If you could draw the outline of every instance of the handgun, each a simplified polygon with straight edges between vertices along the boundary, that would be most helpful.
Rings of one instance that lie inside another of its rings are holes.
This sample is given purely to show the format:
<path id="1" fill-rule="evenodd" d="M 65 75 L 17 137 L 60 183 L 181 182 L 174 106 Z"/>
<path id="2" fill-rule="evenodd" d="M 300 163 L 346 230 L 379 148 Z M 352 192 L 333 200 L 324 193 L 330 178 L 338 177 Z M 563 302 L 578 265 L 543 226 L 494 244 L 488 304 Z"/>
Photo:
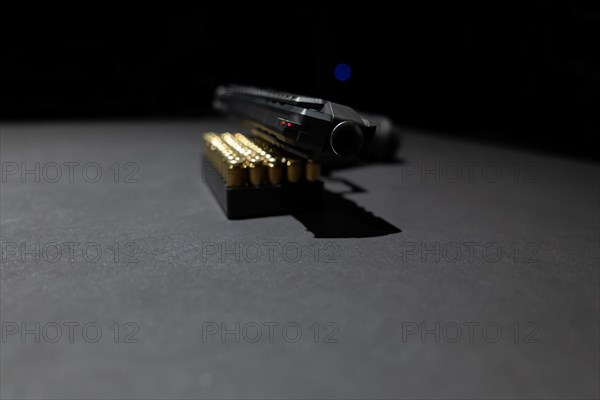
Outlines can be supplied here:
<path id="1" fill-rule="evenodd" d="M 215 108 L 225 113 L 240 118 L 243 123 L 251 129 L 253 134 L 271 145 L 296 156 L 317 162 L 340 161 L 366 161 L 369 151 L 369 146 L 375 133 L 376 125 L 348 106 L 317 98 L 276 91 L 243 86 L 220 86 L 216 90 L 213 104 Z"/>

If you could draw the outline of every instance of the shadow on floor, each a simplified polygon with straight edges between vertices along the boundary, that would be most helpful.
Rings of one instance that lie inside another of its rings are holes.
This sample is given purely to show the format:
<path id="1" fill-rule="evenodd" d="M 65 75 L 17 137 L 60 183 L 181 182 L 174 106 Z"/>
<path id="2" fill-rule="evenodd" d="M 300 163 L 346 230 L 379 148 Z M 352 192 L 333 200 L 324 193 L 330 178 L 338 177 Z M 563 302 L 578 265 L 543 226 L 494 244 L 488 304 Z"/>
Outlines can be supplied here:
<path id="1" fill-rule="evenodd" d="M 344 179 L 335 178 L 335 181 L 345 184 L 351 190 L 344 192 L 335 193 L 325 189 L 323 195 L 323 204 L 320 210 L 301 212 L 292 215 L 318 238 L 362 238 L 382 236 L 401 232 L 401 230 L 388 222 L 359 206 L 354 202 L 344 197 L 345 193 L 357 193 L 366 192 L 362 188 Z"/>

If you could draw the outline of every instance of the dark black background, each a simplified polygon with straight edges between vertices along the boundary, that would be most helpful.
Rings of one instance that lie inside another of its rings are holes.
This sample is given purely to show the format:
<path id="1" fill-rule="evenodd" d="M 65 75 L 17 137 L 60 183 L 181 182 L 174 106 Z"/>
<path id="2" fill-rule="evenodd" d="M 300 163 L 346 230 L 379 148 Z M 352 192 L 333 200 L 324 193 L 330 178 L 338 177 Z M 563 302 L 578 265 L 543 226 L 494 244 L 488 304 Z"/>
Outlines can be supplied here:
<path id="1" fill-rule="evenodd" d="M 218 84 L 230 83 L 249 84 L 328 98 L 367 111 L 387 114 L 402 125 L 574 155 L 594 157 L 594 143 L 600 129 L 598 114 L 600 91 L 599 57 L 600 15 L 598 6 L 556 2 L 488 3 L 398 3 L 395 10 L 384 7 L 318 6 L 291 5 L 272 7 L 224 3 L 192 9 L 160 6 L 128 7 L 103 5 L 92 8 L 38 6 L 2 12 L 2 64 L 0 100 L 3 120 L 159 117 L 163 118 L 197 117 L 211 114 L 211 95 Z M 346 82 L 337 82 L 333 74 L 336 63 L 347 62 L 352 68 L 352 77 Z"/>

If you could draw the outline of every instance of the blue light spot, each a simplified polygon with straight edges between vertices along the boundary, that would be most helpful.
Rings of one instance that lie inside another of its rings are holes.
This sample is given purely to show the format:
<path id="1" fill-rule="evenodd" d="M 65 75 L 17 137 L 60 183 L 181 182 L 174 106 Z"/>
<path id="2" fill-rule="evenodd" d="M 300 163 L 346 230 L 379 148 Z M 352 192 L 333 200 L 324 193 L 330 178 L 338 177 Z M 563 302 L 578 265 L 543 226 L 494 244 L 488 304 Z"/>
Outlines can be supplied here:
<path id="1" fill-rule="evenodd" d="M 351 69 L 349 65 L 344 63 L 341 63 L 336 66 L 334 70 L 334 74 L 335 78 L 339 81 L 346 81 L 350 78 L 351 74 Z"/>

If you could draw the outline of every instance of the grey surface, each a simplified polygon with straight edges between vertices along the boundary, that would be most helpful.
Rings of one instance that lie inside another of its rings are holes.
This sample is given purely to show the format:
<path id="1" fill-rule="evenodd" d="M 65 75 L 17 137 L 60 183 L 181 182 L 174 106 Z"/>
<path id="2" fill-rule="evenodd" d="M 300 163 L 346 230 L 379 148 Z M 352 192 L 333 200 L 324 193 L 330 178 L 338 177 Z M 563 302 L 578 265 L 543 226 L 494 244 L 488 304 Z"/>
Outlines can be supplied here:
<path id="1" fill-rule="evenodd" d="M 344 196 L 402 232 L 366 238 L 318 239 L 297 218 L 287 216 L 228 222 L 201 180 L 199 170 L 200 134 L 206 130 L 228 130 L 232 127 L 217 121 L 172 123 L 1 124 L 1 162 L 98 162 L 106 175 L 97 183 L 88 183 L 76 176 L 74 183 L 25 182 L 13 177 L 1 184 L 1 239 L 2 243 L 98 242 L 106 249 L 112 242 L 139 244 L 138 263 L 113 262 L 108 255 L 96 263 L 86 263 L 79 257 L 72 263 L 64 256 L 56 263 L 6 256 L 1 265 L 1 321 L 6 322 L 97 322 L 104 328 L 102 339 L 93 345 L 76 336 L 74 343 L 25 340 L 12 335 L 1 346 L 1 394 L 3 398 L 293 397 L 414 398 L 593 398 L 599 397 L 599 168 L 593 164 L 409 133 L 401 154 L 404 164 L 374 165 L 335 172 L 366 191 Z M 212 340 L 202 341 L 202 323 L 207 322 L 297 322 L 304 330 L 299 343 L 287 343 L 278 335 L 272 344 L 263 338 L 257 343 Z M 499 342 L 490 344 L 477 335 L 473 344 L 463 337 L 458 343 L 413 337 L 402 341 L 402 322 L 500 323 L 504 332 Z M 476 174 L 473 182 L 423 179 L 412 176 L 402 179 L 402 169 L 423 162 L 449 168 L 450 163 L 493 163 L 502 170 L 502 178 L 493 184 Z M 272 242 L 297 246 L 304 250 L 300 262 L 285 260 L 279 252 L 253 263 L 226 257 L 225 263 L 212 256 L 204 260 L 202 248 L 212 241 L 230 246 Z M 447 258 L 403 256 L 402 249 L 414 242 L 431 247 L 453 243 L 481 242 L 472 260 L 462 255 L 456 263 Z M 137 323 L 139 343 L 113 343 L 109 325 L 116 321 Z M 339 325 L 338 343 L 313 343 L 309 324 L 332 321 Z M 138 183 L 114 183 L 107 167 L 115 162 L 139 164 Z M 511 323 L 536 322 L 538 343 L 513 343 Z M 509 255 L 515 243 L 537 247 L 536 262 L 527 262 Z M 502 248 L 503 257 L 495 263 L 481 256 L 481 246 L 491 243 Z M 515 162 L 534 174 L 514 179 Z M 328 249 L 323 257 L 314 260 L 315 245 Z M 344 189 L 342 184 L 330 184 L 331 191 Z M 330 249 L 338 249 L 333 258 L 325 256 Z"/>

